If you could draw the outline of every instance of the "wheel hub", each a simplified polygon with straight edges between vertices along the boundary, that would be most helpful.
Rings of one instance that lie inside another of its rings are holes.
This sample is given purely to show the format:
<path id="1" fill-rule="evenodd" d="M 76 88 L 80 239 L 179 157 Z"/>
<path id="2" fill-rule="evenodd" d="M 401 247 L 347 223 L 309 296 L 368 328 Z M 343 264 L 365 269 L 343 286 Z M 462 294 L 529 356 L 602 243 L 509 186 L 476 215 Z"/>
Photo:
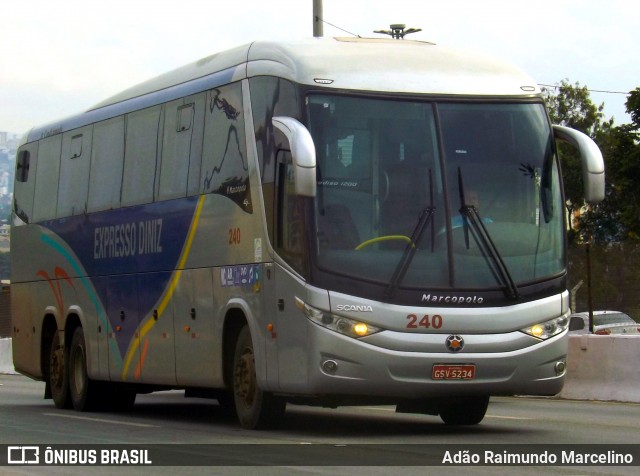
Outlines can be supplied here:
<path id="1" fill-rule="evenodd" d="M 51 384 L 56 387 L 60 386 L 63 380 L 64 364 L 64 360 L 63 351 L 60 347 L 52 353 L 51 364 L 51 374 L 50 378 L 51 380 Z"/>
<path id="2" fill-rule="evenodd" d="M 254 402 L 256 385 L 255 376 L 255 364 L 253 354 L 250 349 L 245 349 L 245 350 L 237 365 L 235 374 L 236 382 L 236 393 L 243 403 L 248 407 L 252 406 Z"/>

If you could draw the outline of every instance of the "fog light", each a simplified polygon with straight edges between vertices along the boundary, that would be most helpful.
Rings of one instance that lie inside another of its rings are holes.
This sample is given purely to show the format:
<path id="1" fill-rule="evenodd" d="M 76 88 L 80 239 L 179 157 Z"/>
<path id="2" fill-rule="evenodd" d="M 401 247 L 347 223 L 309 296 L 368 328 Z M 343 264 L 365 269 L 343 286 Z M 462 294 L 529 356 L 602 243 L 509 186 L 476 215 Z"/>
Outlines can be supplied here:
<path id="1" fill-rule="evenodd" d="M 558 361 L 555 365 L 555 370 L 557 375 L 561 375 L 566 369 L 566 362 L 564 361 Z"/>
<path id="2" fill-rule="evenodd" d="M 338 368 L 338 363 L 333 360 L 328 360 L 324 362 L 323 362 L 321 366 L 323 371 L 328 374 L 335 374 Z"/>

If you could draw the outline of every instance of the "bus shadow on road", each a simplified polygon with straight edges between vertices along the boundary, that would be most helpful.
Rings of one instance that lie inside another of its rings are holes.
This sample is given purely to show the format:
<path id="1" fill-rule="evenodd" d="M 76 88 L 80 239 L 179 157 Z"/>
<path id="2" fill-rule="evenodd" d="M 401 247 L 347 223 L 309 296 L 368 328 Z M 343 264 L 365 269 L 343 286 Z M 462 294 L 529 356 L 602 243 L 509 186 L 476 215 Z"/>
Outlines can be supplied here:
<path id="1" fill-rule="evenodd" d="M 415 414 L 397 414 L 394 407 L 344 407 L 333 410 L 307 407 L 299 407 L 289 405 L 280 428 L 303 437 L 306 434 L 313 435 L 354 437 L 381 438 L 416 435 L 452 436 L 464 434 L 473 435 L 501 435 L 507 438 L 517 434 L 526 433 L 530 435 L 531 429 L 490 418 L 486 418 L 483 422 L 477 425 L 463 426 L 445 425 L 438 416 Z"/>
<path id="2" fill-rule="evenodd" d="M 486 417 L 479 425 L 461 426 L 445 425 L 438 416 L 415 414 L 396 413 L 394 406 L 376 406 L 342 407 L 333 409 L 289 404 L 284 415 L 273 427 L 269 428 L 269 432 L 282 432 L 302 438 L 306 436 L 361 438 L 387 438 L 391 436 L 432 435 L 441 437 L 467 435 L 484 435 L 509 441 L 520 436 L 524 438 L 531 437 L 532 432 L 542 431 L 527 425 L 522 425 L 518 418 L 504 417 L 491 414 L 492 405 Z M 198 425 L 211 425 L 242 430 L 234 414 L 213 400 L 185 398 L 178 392 L 171 392 L 165 396 L 158 395 L 140 398 L 132 412 L 136 418 L 145 419 L 162 418 L 165 422 L 186 423 Z"/>

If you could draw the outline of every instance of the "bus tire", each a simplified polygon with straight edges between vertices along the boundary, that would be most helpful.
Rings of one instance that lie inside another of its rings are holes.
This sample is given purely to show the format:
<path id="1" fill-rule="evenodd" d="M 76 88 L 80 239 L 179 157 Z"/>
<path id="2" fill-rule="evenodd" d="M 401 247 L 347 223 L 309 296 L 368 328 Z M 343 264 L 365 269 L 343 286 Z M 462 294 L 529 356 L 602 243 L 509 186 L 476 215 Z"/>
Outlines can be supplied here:
<path id="1" fill-rule="evenodd" d="M 230 391 L 223 390 L 216 396 L 219 406 L 223 415 L 236 417 L 237 415 L 235 404 L 234 392 Z"/>
<path id="2" fill-rule="evenodd" d="M 233 374 L 233 393 L 237 417 L 242 427 L 248 429 L 257 429 L 266 428 L 274 425 L 285 412 L 286 402 L 270 393 L 261 390 L 258 384 L 255 367 L 254 351 L 249 328 L 245 325 L 239 333 L 234 353 Z"/>
<path id="3" fill-rule="evenodd" d="M 69 352 L 69 363 L 68 367 L 69 375 L 69 388 L 70 398 L 74 409 L 78 411 L 85 411 L 96 410 L 100 405 L 99 399 L 100 395 L 98 384 L 89 378 L 87 372 L 87 355 L 84 335 L 82 327 L 77 327 L 74 332 Z"/>
<path id="4" fill-rule="evenodd" d="M 60 409 L 67 409 L 72 407 L 72 403 L 69 395 L 68 370 L 67 359 L 68 355 L 65 348 L 60 345 L 59 332 L 55 330 L 51 343 L 48 366 L 48 382 L 52 398 L 56 407 Z"/>
<path id="5" fill-rule="evenodd" d="M 479 424 L 485 416 L 489 401 L 489 396 L 474 396 L 470 397 L 459 397 L 451 399 L 440 408 L 440 416 L 443 422 L 448 425 L 472 425 Z"/>

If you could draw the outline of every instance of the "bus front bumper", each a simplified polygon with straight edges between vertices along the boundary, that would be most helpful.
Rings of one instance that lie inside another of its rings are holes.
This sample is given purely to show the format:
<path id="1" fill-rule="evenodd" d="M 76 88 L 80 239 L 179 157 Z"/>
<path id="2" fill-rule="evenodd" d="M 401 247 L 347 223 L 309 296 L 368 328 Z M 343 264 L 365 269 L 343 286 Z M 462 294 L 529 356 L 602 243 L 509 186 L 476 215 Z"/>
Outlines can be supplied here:
<path id="1" fill-rule="evenodd" d="M 485 346 L 482 352 L 466 352 L 465 348 L 458 352 L 447 351 L 444 343 L 448 336 L 442 334 L 442 352 L 419 352 L 421 334 L 410 334 L 412 351 L 391 349 L 371 344 L 364 339 L 355 339 L 347 337 L 309 322 L 308 340 L 306 392 L 318 395 L 362 395 L 382 397 L 419 398 L 453 395 L 531 395 L 548 396 L 558 394 L 563 387 L 566 370 L 567 341 L 566 332 L 544 341 L 537 340 L 517 349 L 504 350 L 504 346 L 493 353 Z M 467 336 L 463 334 L 459 338 L 477 341 L 479 336 Z M 486 336 L 489 341 L 496 336 Z M 513 337 L 521 341 L 522 337 Z"/>

